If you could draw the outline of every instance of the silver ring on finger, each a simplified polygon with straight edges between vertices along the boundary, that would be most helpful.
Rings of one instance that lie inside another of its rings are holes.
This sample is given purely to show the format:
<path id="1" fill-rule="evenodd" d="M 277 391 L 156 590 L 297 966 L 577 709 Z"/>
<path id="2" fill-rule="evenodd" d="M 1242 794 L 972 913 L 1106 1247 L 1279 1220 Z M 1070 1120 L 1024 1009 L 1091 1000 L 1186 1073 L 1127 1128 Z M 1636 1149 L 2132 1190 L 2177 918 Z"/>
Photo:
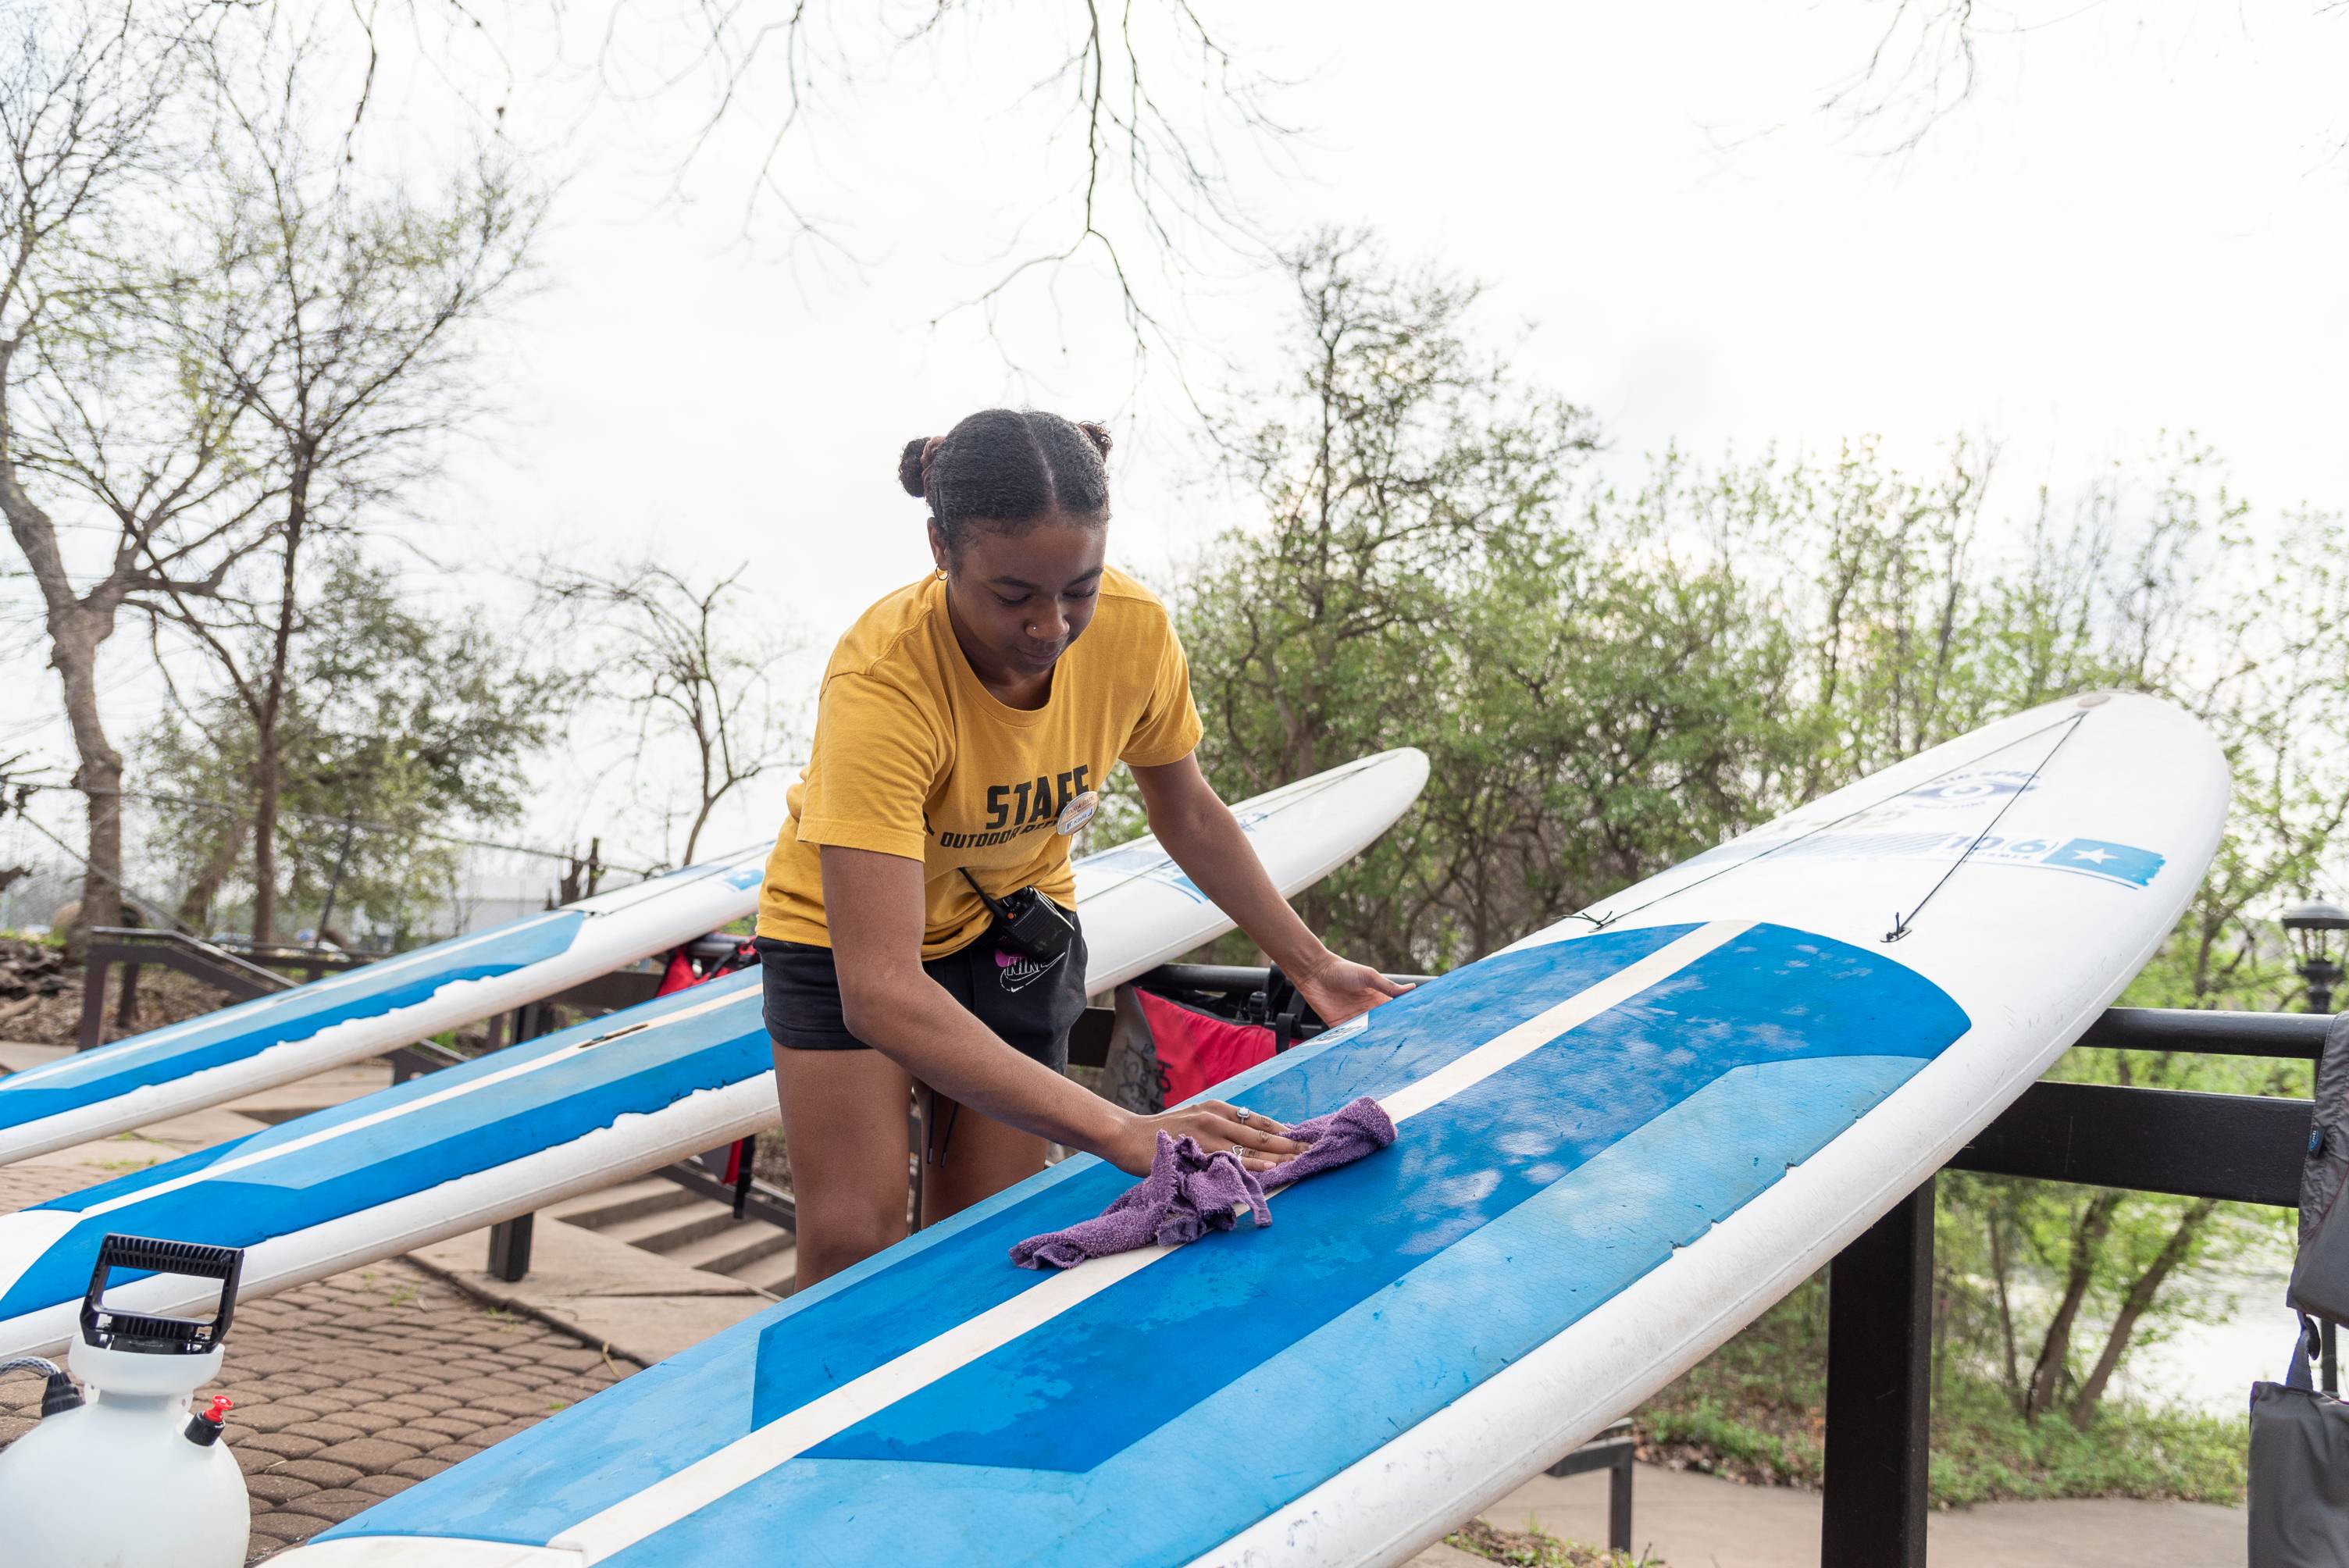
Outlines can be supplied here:
<path id="1" fill-rule="evenodd" d="M 1250 1124 L 1252 1118 L 1252 1113 L 1244 1108 L 1236 1108 L 1234 1113 L 1235 1119 L 1244 1126 Z"/>
<path id="2" fill-rule="evenodd" d="M 1230 1146 L 1229 1153 L 1236 1159 L 1242 1158 L 1245 1152 L 1241 1145 L 1235 1143 Z"/>

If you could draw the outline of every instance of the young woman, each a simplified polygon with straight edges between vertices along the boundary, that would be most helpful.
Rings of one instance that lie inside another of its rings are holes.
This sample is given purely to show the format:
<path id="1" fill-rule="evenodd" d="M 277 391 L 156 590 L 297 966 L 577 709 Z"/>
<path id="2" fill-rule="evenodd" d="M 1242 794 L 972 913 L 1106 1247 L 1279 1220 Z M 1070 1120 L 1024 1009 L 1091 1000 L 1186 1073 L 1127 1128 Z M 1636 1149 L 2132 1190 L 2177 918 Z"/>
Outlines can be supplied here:
<path id="1" fill-rule="evenodd" d="M 1048 1139 L 1146 1174 L 1160 1130 L 1241 1153 L 1258 1169 L 1299 1150 L 1277 1123 L 1217 1100 L 1142 1117 L 1098 1098 L 1064 1077 L 1068 1033 L 1084 1005 L 1084 946 L 1074 926 L 1070 844 L 1115 762 L 1131 768 L 1158 840 L 1194 882 L 1290 975 L 1321 1017 L 1334 1023 L 1385 1000 L 1398 989 L 1375 972 L 1331 954 L 1289 910 L 1192 755 L 1200 734 L 1182 650 L 1159 601 L 1105 564 L 1108 433 L 1038 411 L 973 414 L 944 437 L 909 442 L 898 464 L 904 488 L 928 501 L 933 574 L 873 604 L 839 642 L 823 680 L 813 748 L 765 872 L 757 939 L 798 1217 L 798 1284 L 805 1288 L 906 1233 L 908 1088 L 932 1091 L 931 1144 L 923 1188 L 924 1223 L 955 1212 L 1043 1168 Z M 1023 910 L 1046 934 L 1027 951 L 1004 930 Z"/>

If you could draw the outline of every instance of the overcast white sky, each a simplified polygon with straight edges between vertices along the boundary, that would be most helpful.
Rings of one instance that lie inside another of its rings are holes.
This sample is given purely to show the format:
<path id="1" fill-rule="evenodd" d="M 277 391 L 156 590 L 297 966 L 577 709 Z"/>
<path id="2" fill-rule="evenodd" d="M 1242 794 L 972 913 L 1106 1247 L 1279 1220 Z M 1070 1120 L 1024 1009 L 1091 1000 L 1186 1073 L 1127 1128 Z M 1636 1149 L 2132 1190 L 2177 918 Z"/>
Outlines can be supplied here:
<path id="1" fill-rule="evenodd" d="M 1877 157 L 1819 102 L 1863 60 L 1888 8 L 1857 0 L 1459 6 L 1302 0 L 1279 6 L 1216 6 L 1241 44 L 1298 83 L 1277 108 L 1310 132 L 1287 148 L 1287 170 L 1247 163 L 1239 191 L 1275 233 L 1328 222 L 1375 225 L 1399 257 L 1428 257 L 1487 282 L 1495 342 L 1529 326 L 1519 366 L 1598 411 L 1621 465 L 1671 440 L 1701 457 L 1877 433 L 1895 459 L 1922 464 L 1960 430 L 2000 440 L 2011 475 L 2064 481 L 2151 449 L 2164 430 L 2199 432 L 2263 504 L 2348 505 L 2349 159 L 2349 13 L 2299 0 L 2223 8 L 2116 4 L 1988 9 L 1975 98 L 1905 158 Z M 1039 147 L 1047 105 L 1012 106 L 1064 8 L 1030 0 L 835 98 L 789 177 L 859 263 L 789 243 L 780 211 L 746 212 L 745 165 L 773 122 L 771 92 L 747 99 L 679 183 L 677 152 L 704 99 L 688 90 L 626 108 L 536 78 L 545 41 L 516 36 L 508 124 L 568 171 L 542 256 L 543 289 L 512 318 L 499 374 L 510 415 L 456 459 L 424 538 L 465 591 L 543 549 L 576 558 L 744 562 L 775 621 L 823 652 L 863 604 L 924 569 L 918 509 L 892 482 L 898 447 L 988 403 L 1019 400 L 1112 421 L 1121 440 L 1113 555 L 1147 574 L 1229 521 L 1188 487 L 1190 416 L 1161 359 L 1138 381 L 1129 337 L 1095 278 L 1081 269 L 1017 298 L 988 337 L 976 312 L 932 319 L 996 275 L 1015 220 L 1066 171 Z M 1284 305 L 1277 284 L 1220 260 L 1217 278 L 1173 301 L 1206 380 L 1219 353 L 1252 371 Z M 530 834 L 553 841 L 604 826 L 619 788 L 595 780 L 611 750 L 588 745 L 551 779 Z M 392 59 L 382 114 L 431 142 L 449 120 L 446 95 Z M 0 734 L 31 726 L 55 694 L 49 676 L 0 696 Z M 745 799 L 729 839 L 769 833 L 781 810 L 781 779 Z M 122 646 L 120 734 L 137 727 L 136 648 Z M 673 36 L 636 13 L 640 54 Z"/>

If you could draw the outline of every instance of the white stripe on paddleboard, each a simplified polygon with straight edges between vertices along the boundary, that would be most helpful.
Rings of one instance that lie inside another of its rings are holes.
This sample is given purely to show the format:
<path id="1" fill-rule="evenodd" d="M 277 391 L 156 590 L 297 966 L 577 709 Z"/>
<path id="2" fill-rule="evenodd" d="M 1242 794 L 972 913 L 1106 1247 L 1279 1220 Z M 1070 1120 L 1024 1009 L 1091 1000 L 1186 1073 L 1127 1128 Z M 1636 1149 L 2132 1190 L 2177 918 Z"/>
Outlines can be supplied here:
<path id="1" fill-rule="evenodd" d="M 599 1563 L 722 1498 L 840 1432 L 1051 1320 L 1061 1314 L 1174 1253 L 1173 1248 L 1154 1245 L 1069 1268 L 711 1453 L 558 1534 L 548 1544 L 581 1553 L 585 1564 Z M 1381 1101 L 1397 1123 L 1464 1091 L 1582 1024 L 1639 995 L 1752 928 L 1749 922 L 1710 923 L 1475 1048 Z"/>
<path id="2" fill-rule="evenodd" d="M 227 1160 L 196 1171 L 74 1212 L 77 1222 L 141 1202 L 157 1196 L 245 1170 L 433 1107 L 552 1067 L 618 1037 L 666 1028 L 727 1006 L 757 1000 L 760 992 L 751 986 L 699 1003 L 650 1022 L 604 1034 L 504 1069 L 269 1148 Z"/>

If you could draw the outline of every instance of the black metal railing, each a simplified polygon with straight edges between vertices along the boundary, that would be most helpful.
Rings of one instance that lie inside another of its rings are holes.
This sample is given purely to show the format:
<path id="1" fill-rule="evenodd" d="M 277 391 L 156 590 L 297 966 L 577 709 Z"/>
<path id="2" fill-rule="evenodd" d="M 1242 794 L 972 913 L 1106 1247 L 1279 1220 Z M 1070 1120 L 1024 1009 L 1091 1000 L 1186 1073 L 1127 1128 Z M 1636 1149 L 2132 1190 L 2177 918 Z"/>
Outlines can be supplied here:
<path id="1" fill-rule="evenodd" d="M 76 1049 L 88 1050 L 102 1042 L 107 984 L 109 974 L 119 965 L 123 974 L 116 1010 L 117 1027 L 129 1029 L 135 1016 L 139 975 L 143 966 L 168 967 L 191 975 L 240 1001 L 289 988 L 298 982 L 220 946 L 175 931 L 121 927 L 93 927 L 87 950 L 83 1003 Z"/>
<path id="2" fill-rule="evenodd" d="M 1823 1568 L 1923 1568 L 1926 1559 L 1930 1398 L 1930 1358 L 1933 1287 L 1933 1182 L 1930 1179 L 1840 1253 L 1830 1267 L 1825 1488 L 1821 1560 Z M 2311 1100 L 2042 1081 L 2032 1085 L 1951 1161 L 1950 1169 L 2287 1207 L 2295 1206 L 2313 1114 Z M 2105 1013 L 2076 1043 L 2088 1047 L 2286 1059 L 2314 1059 L 2332 1019 L 2323 1016 L 2122 1008 Z M 2337 1349 L 2329 1326 L 2324 1338 L 2323 1385 L 2337 1387 Z"/>

